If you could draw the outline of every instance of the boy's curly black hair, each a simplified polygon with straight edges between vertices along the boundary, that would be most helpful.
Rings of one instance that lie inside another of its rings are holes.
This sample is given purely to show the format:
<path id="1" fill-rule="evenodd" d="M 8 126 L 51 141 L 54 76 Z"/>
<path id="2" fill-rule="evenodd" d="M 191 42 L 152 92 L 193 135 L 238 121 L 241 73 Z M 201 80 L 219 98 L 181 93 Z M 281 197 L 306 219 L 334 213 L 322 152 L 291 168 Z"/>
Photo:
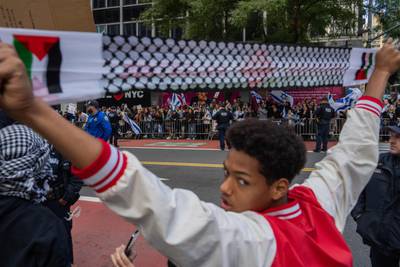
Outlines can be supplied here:
<path id="1" fill-rule="evenodd" d="M 267 179 L 267 183 L 271 184 L 280 178 L 286 178 L 290 183 L 301 170 L 304 166 L 306 161 L 306 149 L 302 139 L 294 133 L 292 128 L 277 125 L 271 122 L 254 119 L 249 119 L 244 121 L 235 123 L 230 127 L 226 135 L 228 147 L 245 153 L 258 160 L 260 167 L 260 173 Z"/>

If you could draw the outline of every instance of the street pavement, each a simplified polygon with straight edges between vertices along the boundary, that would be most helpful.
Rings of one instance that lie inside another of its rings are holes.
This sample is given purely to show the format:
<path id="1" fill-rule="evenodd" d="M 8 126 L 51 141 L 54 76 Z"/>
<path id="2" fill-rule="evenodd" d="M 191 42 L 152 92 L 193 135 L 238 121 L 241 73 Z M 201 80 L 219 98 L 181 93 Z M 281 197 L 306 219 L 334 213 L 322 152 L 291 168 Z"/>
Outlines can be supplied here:
<path id="1" fill-rule="evenodd" d="M 136 155 L 149 170 L 153 172 L 172 188 L 184 188 L 192 191 L 205 201 L 219 204 L 219 186 L 222 180 L 223 174 L 221 165 L 226 156 L 227 151 L 215 151 L 196 149 L 176 150 L 153 148 L 136 148 L 132 149 L 125 149 Z M 111 266 L 108 257 L 115 247 L 127 241 L 134 227 L 120 218 L 104 207 L 102 203 L 80 200 L 78 204 L 82 207 L 82 213 L 80 217 L 75 219 L 73 232 L 74 240 L 74 248 L 76 260 L 76 266 Z M 369 267 L 369 249 L 362 242 L 355 230 L 356 226 L 353 220 L 349 218 L 344 234 L 346 240 L 353 253 L 355 267 Z M 136 267 L 147 267 L 152 266 L 157 267 L 166 266 L 166 259 L 151 248 L 144 240 L 139 239 Z M 315 164 L 323 158 L 325 154 L 308 152 L 306 169 L 295 178 L 294 183 L 301 183 L 307 178 Z M 82 195 L 87 199 L 96 201 L 94 193 L 89 188 L 83 188 Z M 381 145 L 380 149 L 385 152 L 389 146 Z"/>

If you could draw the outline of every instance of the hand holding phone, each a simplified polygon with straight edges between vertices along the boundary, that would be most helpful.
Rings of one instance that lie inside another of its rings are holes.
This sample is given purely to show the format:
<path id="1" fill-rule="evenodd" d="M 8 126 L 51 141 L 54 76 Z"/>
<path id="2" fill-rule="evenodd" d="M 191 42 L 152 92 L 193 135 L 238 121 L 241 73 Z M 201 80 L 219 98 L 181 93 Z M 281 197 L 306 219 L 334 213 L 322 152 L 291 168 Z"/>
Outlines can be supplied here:
<path id="1" fill-rule="evenodd" d="M 132 250 L 139 236 L 140 232 L 139 230 L 136 230 L 131 236 L 126 247 L 125 251 L 124 251 L 127 257 L 131 256 Z"/>

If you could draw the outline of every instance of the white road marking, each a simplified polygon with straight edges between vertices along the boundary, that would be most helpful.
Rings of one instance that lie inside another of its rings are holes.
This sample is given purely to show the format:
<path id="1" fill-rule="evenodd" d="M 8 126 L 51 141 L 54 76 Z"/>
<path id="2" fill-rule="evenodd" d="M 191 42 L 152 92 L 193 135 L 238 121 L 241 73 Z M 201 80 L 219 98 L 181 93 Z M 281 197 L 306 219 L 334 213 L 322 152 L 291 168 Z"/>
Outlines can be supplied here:
<path id="1" fill-rule="evenodd" d="M 79 200 L 83 201 L 94 202 L 98 203 L 103 202 L 97 197 L 81 196 L 80 196 Z"/>

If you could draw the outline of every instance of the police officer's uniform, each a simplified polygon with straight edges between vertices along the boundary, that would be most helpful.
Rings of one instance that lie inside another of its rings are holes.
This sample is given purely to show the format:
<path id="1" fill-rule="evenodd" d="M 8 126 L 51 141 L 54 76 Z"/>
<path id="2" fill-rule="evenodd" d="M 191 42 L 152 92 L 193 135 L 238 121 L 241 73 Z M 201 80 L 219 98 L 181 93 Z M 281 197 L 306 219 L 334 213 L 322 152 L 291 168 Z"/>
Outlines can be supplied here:
<path id="1" fill-rule="evenodd" d="M 119 123 L 121 117 L 120 117 L 116 111 L 111 111 L 108 115 L 109 120 L 111 124 L 112 131 L 110 141 L 111 145 L 112 144 L 116 147 L 118 147 L 118 140 L 117 142 L 118 137 Z"/>
<path id="2" fill-rule="evenodd" d="M 112 131 L 111 125 L 109 120 L 107 116 L 104 112 L 100 111 L 97 112 L 97 113 L 89 115 L 87 122 L 84 128 L 85 131 L 94 137 L 104 139 L 102 140 L 107 141 L 110 139 Z M 86 105 L 90 106 L 94 106 L 98 109 L 98 105 L 97 101 L 91 101 Z"/>
<path id="3" fill-rule="evenodd" d="M 315 152 L 320 152 L 321 150 L 321 143 L 322 145 L 322 151 L 327 151 L 328 142 L 330 127 L 330 123 L 331 119 L 335 117 L 335 113 L 328 103 L 321 103 L 317 110 L 316 109 L 315 115 L 317 119 L 317 136 L 316 147 L 314 151 Z"/>
<path id="4" fill-rule="evenodd" d="M 225 149 L 225 134 L 230 124 L 230 121 L 233 120 L 233 116 L 231 112 L 228 111 L 224 108 L 223 108 L 217 112 L 213 117 L 214 121 L 215 119 L 217 123 L 217 129 L 219 133 L 220 149 L 223 150 Z"/>

